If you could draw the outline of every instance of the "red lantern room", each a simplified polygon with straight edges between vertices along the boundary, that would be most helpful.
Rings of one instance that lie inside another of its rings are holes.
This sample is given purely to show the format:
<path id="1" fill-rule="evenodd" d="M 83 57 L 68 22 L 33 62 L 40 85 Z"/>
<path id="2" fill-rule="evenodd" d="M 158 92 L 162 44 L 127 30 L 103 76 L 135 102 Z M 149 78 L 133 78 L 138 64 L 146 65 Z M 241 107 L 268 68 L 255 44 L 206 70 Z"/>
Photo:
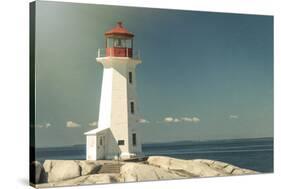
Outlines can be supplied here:
<path id="1" fill-rule="evenodd" d="M 116 26 L 112 29 L 108 31 L 105 33 L 106 43 L 106 56 L 123 57 L 132 57 L 133 45 L 133 40 L 134 34 L 130 33 L 127 29 L 122 26 L 122 22 L 118 22 Z"/>

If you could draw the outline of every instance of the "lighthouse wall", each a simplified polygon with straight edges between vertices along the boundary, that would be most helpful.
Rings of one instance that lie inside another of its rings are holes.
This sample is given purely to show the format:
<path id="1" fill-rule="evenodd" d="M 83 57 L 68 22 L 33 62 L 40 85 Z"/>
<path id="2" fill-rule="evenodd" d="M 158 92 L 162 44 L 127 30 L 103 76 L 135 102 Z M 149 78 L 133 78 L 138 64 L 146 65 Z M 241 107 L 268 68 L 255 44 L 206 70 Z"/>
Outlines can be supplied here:
<path id="1" fill-rule="evenodd" d="M 97 160 L 97 154 L 96 149 L 97 149 L 96 147 L 97 139 L 95 135 L 88 135 L 90 136 L 86 136 L 86 149 L 87 147 L 86 154 L 87 160 Z"/>
<path id="2" fill-rule="evenodd" d="M 104 67 L 102 86 L 102 91 L 100 104 L 99 125 L 98 127 L 110 127 L 110 131 L 107 140 L 107 146 L 106 153 L 107 158 L 113 157 L 117 155 L 126 156 L 130 157 L 130 154 L 138 153 L 141 152 L 141 146 L 140 137 L 137 130 L 136 125 L 138 117 L 138 111 L 136 93 L 136 87 L 135 70 L 136 64 L 140 63 L 140 60 L 130 59 L 131 58 L 109 57 L 104 58 L 97 58 L 97 61 L 103 65 Z M 133 82 L 132 84 L 128 82 L 128 73 L 132 71 L 133 78 Z M 133 133 L 135 133 L 137 137 L 137 144 L 133 146 L 132 137 Z M 130 111 L 130 102 L 134 101 L 134 112 L 133 115 Z M 118 140 L 122 144 L 118 144 Z"/>
<path id="3" fill-rule="evenodd" d="M 112 60 L 112 81 L 113 79 L 112 86 L 112 109 L 111 120 L 112 118 L 111 130 L 117 142 L 123 140 L 125 144 L 119 146 L 121 153 L 124 152 L 128 152 L 129 150 L 128 139 L 128 109 L 127 82 L 127 63 L 118 59 L 119 60 Z"/>
<path id="4" fill-rule="evenodd" d="M 128 136 L 130 144 L 129 147 L 129 151 L 133 153 L 141 153 L 142 149 L 141 148 L 141 138 L 138 129 L 137 125 L 139 118 L 140 120 L 139 113 L 138 102 L 138 98 L 136 90 L 137 85 L 136 76 L 136 64 L 128 64 L 127 71 L 127 73 L 131 72 L 132 74 L 132 82 L 130 83 L 128 79 L 127 86 L 128 103 L 133 102 L 134 104 L 134 114 L 131 114 L 129 110 L 128 115 L 128 126 L 129 124 L 128 131 Z M 133 134 L 137 135 L 136 136 L 136 143 L 134 146 L 133 141 Z M 129 73 L 128 76 L 126 77 L 129 77 Z"/>
<path id="5" fill-rule="evenodd" d="M 113 69 L 109 67 L 104 67 L 103 72 L 102 86 L 101 93 L 99 110 L 99 114 L 98 127 L 101 128 L 109 128 L 111 125 L 111 116 L 112 108 L 111 110 L 112 104 L 112 80 L 112 75 Z"/>

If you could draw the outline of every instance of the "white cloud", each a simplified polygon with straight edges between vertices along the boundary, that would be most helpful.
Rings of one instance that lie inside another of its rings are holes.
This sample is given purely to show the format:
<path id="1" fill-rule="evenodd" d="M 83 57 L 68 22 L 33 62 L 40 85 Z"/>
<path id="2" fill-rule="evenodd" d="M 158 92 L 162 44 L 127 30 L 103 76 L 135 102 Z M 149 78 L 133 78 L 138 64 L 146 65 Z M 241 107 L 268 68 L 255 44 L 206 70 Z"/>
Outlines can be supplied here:
<path id="1" fill-rule="evenodd" d="M 169 123 L 174 121 L 174 118 L 172 117 L 165 117 L 164 119 L 164 123 L 165 122 Z"/>
<path id="2" fill-rule="evenodd" d="M 173 118 L 175 119 L 172 121 L 176 123 L 181 121 L 181 120 L 177 118 Z"/>
<path id="3" fill-rule="evenodd" d="M 181 120 L 185 122 L 193 122 L 193 119 L 189 117 L 182 117 Z"/>
<path id="4" fill-rule="evenodd" d="M 35 128 L 44 128 L 44 125 L 40 124 L 37 124 L 36 123 Z"/>
<path id="5" fill-rule="evenodd" d="M 200 119 L 197 117 L 183 117 L 179 118 L 173 117 L 165 117 L 163 121 L 166 123 L 176 123 L 183 122 L 196 123 L 200 122 Z"/>
<path id="6" fill-rule="evenodd" d="M 229 118 L 232 119 L 238 119 L 240 117 L 237 115 L 229 115 Z"/>
<path id="7" fill-rule="evenodd" d="M 193 124 L 194 123 L 200 122 L 200 119 L 197 117 L 192 117 Z"/>
<path id="8" fill-rule="evenodd" d="M 97 127 L 98 123 L 97 121 L 94 121 L 88 124 L 90 127 Z"/>
<path id="9" fill-rule="evenodd" d="M 196 123 L 200 122 L 200 119 L 197 117 L 181 117 L 181 120 L 185 122 Z"/>
<path id="10" fill-rule="evenodd" d="M 35 128 L 41 128 L 39 129 L 44 128 L 49 128 L 51 125 L 51 123 L 47 123 L 43 124 L 37 124 L 36 123 Z"/>
<path id="11" fill-rule="evenodd" d="M 149 121 L 143 118 L 141 118 L 136 122 L 144 124 L 149 123 Z"/>
<path id="12" fill-rule="evenodd" d="M 76 128 L 81 126 L 81 125 L 72 121 L 67 121 L 66 123 L 66 127 L 69 128 Z"/>

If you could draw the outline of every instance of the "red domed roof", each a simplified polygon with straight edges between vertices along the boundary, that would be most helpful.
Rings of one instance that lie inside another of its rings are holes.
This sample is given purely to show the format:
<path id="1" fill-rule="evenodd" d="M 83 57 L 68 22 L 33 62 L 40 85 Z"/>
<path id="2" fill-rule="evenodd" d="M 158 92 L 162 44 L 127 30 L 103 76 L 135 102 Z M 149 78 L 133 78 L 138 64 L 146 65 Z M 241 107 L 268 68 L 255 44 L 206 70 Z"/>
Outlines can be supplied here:
<path id="1" fill-rule="evenodd" d="M 105 35 L 106 36 L 114 36 L 114 35 L 118 36 L 133 37 L 134 35 L 134 34 L 130 32 L 125 28 L 122 26 L 122 22 L 118 22 L 116 26 L 112 29 L 106 32 Z"/>

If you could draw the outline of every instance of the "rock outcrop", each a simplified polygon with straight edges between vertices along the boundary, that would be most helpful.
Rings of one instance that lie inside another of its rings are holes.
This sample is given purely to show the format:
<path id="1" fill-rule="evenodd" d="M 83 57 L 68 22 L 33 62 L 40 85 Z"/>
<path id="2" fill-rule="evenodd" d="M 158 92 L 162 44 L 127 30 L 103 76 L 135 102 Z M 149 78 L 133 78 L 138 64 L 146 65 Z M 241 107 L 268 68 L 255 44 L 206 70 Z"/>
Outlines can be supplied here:
<path id="1" fill-rule="evenodd" d="M 186 160 L 177 159 L 163 156 L 151 156 L 144 162 L 130 163 L 132 162 L 123 162 L 120 164 L 120 173 L 99 173 L 101 166 L 112 163 L 116 165 L 116 161 L 89 161 L 67 160 L 45 160 L 41 174 L 42 175 L 47 175 L 45 179 L 48 183 L 38 184 L 35 186 L 40 187 L 67 186 L 74 185 L 99 184 L 121 182 L 126 182 L 149 181 L 157 180 L 178 179 L 200 177 L 226 176 L 231 175 L 256 174 L 258 172 L 242 168 L 226 163 L 218 161 L 204 159 Z M 37 163 L 35 167 L 39 169 L 41 165 Z M 39 178 L 40 176 L 35 177 Z"/>
<path id="2" fill-rule="evenodd" d="M 119 182 L 120 178 L 120 174 L 95 174 L 91 175 L 82 176 L 72 179 L 65 180 L 63 181 L 52 182 L 36 185 L 36 186 L 40 188 L 49 187 L 68 186 L 84 185 L 95 184 L 105 184 Z"/>
<path id="3" fill-rule="evenodd" d="M 54 182 L 66 180 L 78 177 L 96 173 L 100 167 L 100 165 L 95 163 L 94 161 L 88 161 L 68 160 L 46 160 L 43 165 L 45 173 L 46 173 L 48 182 Z"/>
<path id="4" fill-rule="evenodd" d="M 191 176 L 187 175 L 186 176 L 186 177 L 178 175 L 161 168 L 145 164 L 135 163 L 127 163 L 121 167 L 121 171 L 120 172 L 122 181 L 127 182 L 145 181 L 160 180 L 165 179 L 163 180 L 172 179 L 188 178 Z"/>
<path id="5" fill-rule="evenodd" d="M 101 165 L 96 163 L 95 161 L 79 161 L 79 165 L 81 169 L 81 176 L 83 176 L 91 174 L 98 173 L 96 172 L 100 169 Z"/>
<path id="6" fill-rule="evenodd" d="M 183 176 L 188 175 L 193 175 L 193 177 L 204 177 L 221 176 L 234 175 L 249 174 L 253 174 L 257 173 L 256 171 L 248 170 L 249 169 L 244 169 L 222 162 L 218 161 L 201 159 L 189 160 L 183 160 L 162 156 L 152 156 L 148 158 L 147 162 L 151 165 L 153 165 L 175 173 Z"/>
<path id="7" fill-rule="evenodd" d="M 81 176 L 80 169 L 80 167 L 78 163 L 74 161 L 61 161 L 59 160 L 55 161 L 51 160 L 47 160 L 46 162 L 45 160 L 44 166 L 43 164 L 45 170 L 48 174 L 48 182 L 53 182 L 75 178 Z"/>

